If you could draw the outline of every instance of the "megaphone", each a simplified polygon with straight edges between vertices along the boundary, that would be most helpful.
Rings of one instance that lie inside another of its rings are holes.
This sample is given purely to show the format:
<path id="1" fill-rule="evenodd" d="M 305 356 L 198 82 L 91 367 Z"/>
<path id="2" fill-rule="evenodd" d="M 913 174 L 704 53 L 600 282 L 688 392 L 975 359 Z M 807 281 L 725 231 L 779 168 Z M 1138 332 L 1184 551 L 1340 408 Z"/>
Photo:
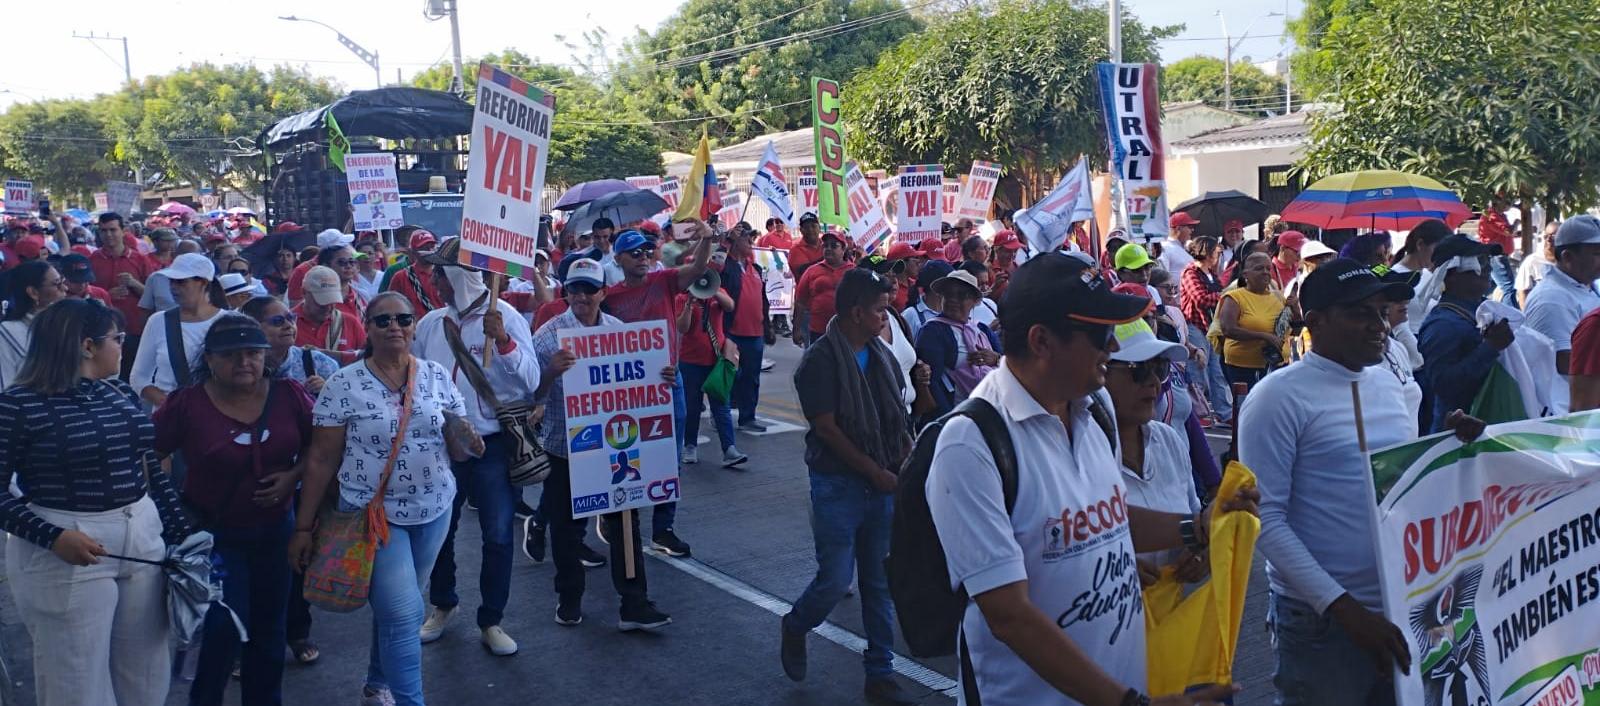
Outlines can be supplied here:
<path id="1" fill-rule="evenodd" d="M 690 285 L 688 289 L 689 294 L 695 298 L 703 300 L 710 298 L 721 288 L 720 276 L 718 272 L 709 269 Z"/>

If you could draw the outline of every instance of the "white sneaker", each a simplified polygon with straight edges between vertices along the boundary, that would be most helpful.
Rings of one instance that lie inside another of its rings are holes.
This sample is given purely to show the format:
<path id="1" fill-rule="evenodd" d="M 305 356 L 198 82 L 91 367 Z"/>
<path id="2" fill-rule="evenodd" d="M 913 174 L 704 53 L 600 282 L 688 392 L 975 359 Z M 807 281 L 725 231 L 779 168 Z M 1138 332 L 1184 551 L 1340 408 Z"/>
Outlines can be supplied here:
<path id="1" fill-rule="evenodd" d="M 419 631 L 420 642 L 426 644 L 438 640 L 443 634 L 446 625 L 455 612 L 455 608 L 446 609 L 430 606 L 428 616 Z"/>
<path id="2" fill-rule="evenodd" d="M 696 446 L 685 446 L 680 456 L 680 465 L 693 465 L 698 463 L 698 452 Z"/>
<path id="3" fill-rule="evenodd" d="M 481 643 L 495 656 L 509 656 L 515 654 L 518 650 L 518 645 L 499 625 L 482 628 Z"/>
<path id="4" fill-rule="evenodd" d="M 747 455 L 739 451 L 736 446 L 729 446 L 723 453 L 722 465 L 726 468 L 733 468 L 745 463 L 750 459 Z"/>
<path id="5" fill-rule="evenodd" d="M 362 691 L 361 706 L 396 706 L 396 702 L 391 691 L 387 689 L 370 690 L 370 688 L 364 687 Z"/>

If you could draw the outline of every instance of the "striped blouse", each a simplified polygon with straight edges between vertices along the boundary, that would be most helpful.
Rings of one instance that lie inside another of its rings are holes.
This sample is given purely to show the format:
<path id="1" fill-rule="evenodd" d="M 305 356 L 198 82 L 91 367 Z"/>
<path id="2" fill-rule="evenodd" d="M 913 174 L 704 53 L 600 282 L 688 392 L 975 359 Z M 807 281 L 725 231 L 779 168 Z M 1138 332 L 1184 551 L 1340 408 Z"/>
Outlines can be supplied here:
<path id="1" fill-rule="evenodd" d="M 93 381 L 84 379 L 70 392 L 47 396 L 19 386 L 0 393 L 0 487 L 6 486 L 14 475 L 29 502 L 48 508 L 72 512 L 101 512 L 129 505 L 147 494 L 142 459 L 153 447 L 155 426 L 130 387 L 119 380 Z M 0 496 L 0 529 L 48 549 L 64 530 L 35 515 L 23 500 L 5 493 Z M 160 510 L 166 539 L 173 544 L 191 531 L 168 476 L 155 466 L 151 467 L 152 496 Z"/>

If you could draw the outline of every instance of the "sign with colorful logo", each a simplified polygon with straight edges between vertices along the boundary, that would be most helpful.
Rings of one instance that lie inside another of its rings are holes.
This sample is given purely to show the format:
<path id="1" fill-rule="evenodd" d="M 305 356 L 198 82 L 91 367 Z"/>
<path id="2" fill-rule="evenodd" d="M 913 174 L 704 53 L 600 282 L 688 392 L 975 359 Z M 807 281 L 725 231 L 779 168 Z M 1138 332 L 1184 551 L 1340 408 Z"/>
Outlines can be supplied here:
<path id="1" fill-rule="evenodd" d="M 1111 171 L 1121 184 L 1129 234 L 1141 242 L 1169 232 L 1169 214 L 1165 195 L 1163 142 L 1160 128 L 1159 67 L 1153 63 L 1133 64 L 1100 63 L 1097 68 L 1110 149 Z"/>
<path id="2" fill-rule="evenodd" d="M 400 228 L 404 223 L 401 210 L 395 154 L 387 152 L 347 154 L 345 159 L 347 183 L 354 229 L 358 231 Z"/>
<path id="3" fill-rule="evenodd" d="M 660 379 L 660 371 L 670 363 L 668 328 L 664 320 L 609 326 L 568 328 L 558 331 L 559 345 L 578 359 L 562 378 L 568 433 L 572 507 L 575 518 L 644 507 L 667 501 L 661 487 L 672 487 L 671 497 L 676 498 L 678 468 L 673 419 L 673 386 Z"/>
<path id="4" fill-rule="evenodd" d="M 1370 458 L 1379 503 L 1376 508 L 1377 565 L 1388 620 L 1401 628 L 1414 659 L 1409 676 L 1395 674 L 1399 706 L 1437 706 L 1462 703 L 1489 706 L 1600 705 L 1600 481 L 1600 411 L 1495 425 L 1474 442 L 1463 444 L 1448 433 L 1373 452 Z"/>
<path id="5" fill-rule="evenodd" d="M 540 210 L 555 102 L 555 96 L 485 62 L 479 68 L 465 187 L 460 254 L 461 264 L 518 277 L 534 268 Z"/>

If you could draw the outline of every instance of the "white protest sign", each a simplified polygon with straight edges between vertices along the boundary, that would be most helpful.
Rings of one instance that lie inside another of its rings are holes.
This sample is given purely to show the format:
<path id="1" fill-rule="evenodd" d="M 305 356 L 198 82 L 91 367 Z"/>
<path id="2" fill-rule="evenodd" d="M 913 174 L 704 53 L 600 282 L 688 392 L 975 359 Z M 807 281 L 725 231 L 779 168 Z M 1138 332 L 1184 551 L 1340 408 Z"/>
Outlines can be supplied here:
<path id="1" fill-rule="evenodd" d="M 36 206 L 33 200 L 33 185 L 31 181 L 15 179 L 7 179 L 4 185 L 4 207 L 6 213 L 15 214 L 30 214 Z"/>
<path id="2" fill-rule="evenodd" d="M 725 229 L 732 229 L 743 217 L 747 195 L 742 190 L 729 193 L 724 193 L 721 198 L 722 206 L 717 215 L 718 220 Z"/>
<path id="3" fill-rule="evenodd" d="M 400 228 L 404 223 L 400 203 L 395 154 L 387 152 L 374 153 L 348 153 L 345 158 L 347 183 L 355 230 L 362 231 Z"/>
<path id="4" fill-rule="evenodd" d="M 560 347 L 575 354 L 577 361 L 562 377 L 567 429 L 565 435 L 570 466 L 572 515 L 576 518 L 640 508 L 679 499 L 678 470 L 673 412 L 673 386 L 661 380 L 661 371 L 671 362 L 667 324 L 664 320 L 605 326 L 564 328 L 557 332 Z"/>
<path id="5" fill-rule="evenodd" d="M 897 183 L 897 203 L 898 225 L 897 242 L 916 244 L 926 238 L 940 238 L 944 181 L 942 165 L 909 165 L 900 167 Z"/>
<path id="6" fill-rule="evenodd" d="M 663 177 L 657 192 L 667 204 L 667 208 L 662 212 L 670 214 L 676 211 L 681 199 L 682 187 L 680 180 L 675 177 Z"/>
<path id="7" fill-rule="evenodd" d="M 107 203 L 103 210 L 108 210 L 125 215 L 137 210 L 141 194 L 140 184 L 134 182 L 108 181 L 106 185 Z"/>
<path id="8" fill-rule="evenodd" d="M 554 112 L 554 96 L 485 62 L 480 65 L 464 197 L 460 257 L 462 264 L 514 276 L 533 272 L 551 123 Z"/>
<path id="9" fill-rule="evenodd" d="M 109 201 L 107 192 L 95 192 L 93 195 L 96 211 L 103 211 L 108 210 L 108 205 Z"/>
<path id="10" fill-rule="evenodd" d="M 957 209 L 957 217 L 970 219 L 978 222 L 987 221 L 1002 167 L 997 163 L 975 160 L 967 176 Z"/>
<path id="11" fill-rule="evenodd" d="M 1398 706 L 1434 706 L 1463 703 L 1490 706 L 1579 706 L 1600 701 L 1600 469 L 1600 411 L 1495 425 L 1466 446 L 1449 434 L 1440 434 L 1372 453 L 1373 480 L 1382 498 L 1375 510 L 1377 565 L 1388 620 L 1401 628 L 1413 659 L 1409 675 L 1396 674 Z"/>
<path id="12" fill-rule="evenodd" d="M 852 162 L 847 167 L 845 186 L 847 194 L 849 223 L 848 233 L 853 242 L 865 253 L 873 253 L 891 234 L 890 225 L 880 203 L 859 166 Z"/>
<path id="13" fill-rule="evenodd" d="M 638 189 L 651 191 L 659 194 L 663 180 L 661 176 L 630 176 L 625 178 L 626 183 Z"/>
<path id="14" fill-rule="evenodd" d="M 958 219 L 957 212 L 959 205 L 963 182 L 963 177 L 945 177 L 943 184 L 941 218 L 942 223 L 952 224 Z"/>
<path id="15" fill-rule="evenodd" d="M 817 214 L 819 205 L 818 181 L 814 167 L 802 167 L 797 178 L 797 212 L 801 214 L 808 213 Z"/>

